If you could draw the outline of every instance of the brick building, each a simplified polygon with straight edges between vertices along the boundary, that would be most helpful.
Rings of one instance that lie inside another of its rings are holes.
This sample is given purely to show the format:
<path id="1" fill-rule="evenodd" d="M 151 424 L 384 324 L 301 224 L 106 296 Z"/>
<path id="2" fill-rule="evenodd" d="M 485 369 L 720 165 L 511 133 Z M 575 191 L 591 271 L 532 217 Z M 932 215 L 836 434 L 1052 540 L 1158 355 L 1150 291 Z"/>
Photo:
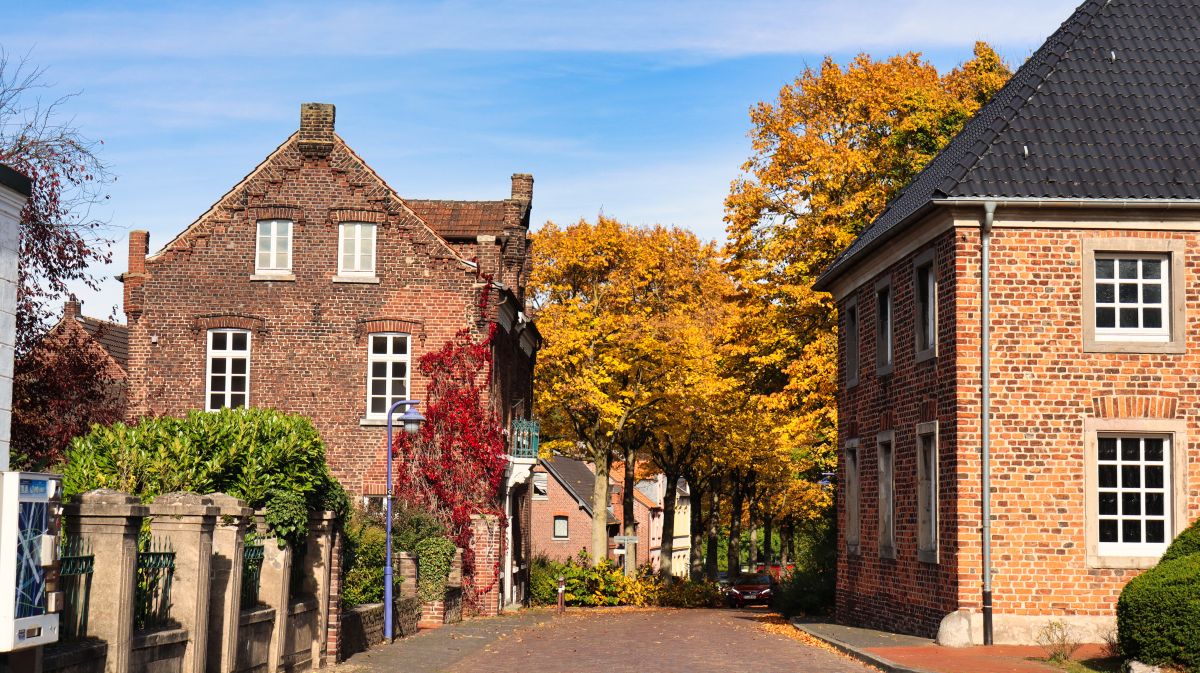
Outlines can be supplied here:
<path id="1" fill-rule="evenodd" d="M 1087 0 L 817 281 L 817 287 L 835 295 L 840 319 L 837 613 L 841 621 L 933 636 L 950 645 L 982 641 L 985 563 L 991 562 L 995 642 L 1029 642 L 1049 619 L 1064 620 L 1093 642 L 1111 628 L 1116 599 L 1127 581 L 1155 561 L 1175 534 L 1200 514 L 1200 451 L 1195 443 L 1199 399 L 1194 372 L 1200 364 L 1200 288 L 1195 252 L 1200 244 L 1200 86 L 1191 74 L 1200 68 L 1200 22 L 1194 5 L 1168 0 Z M 990 546 L 985 543 L 984 479 L 990 484 Z"/>
<path id="2" fill-rule="evenodd" d="M 591 499 L 596 477 L 590 466 L 584 462 L 556 455 L 538 461 L 531 480 L 531 497 L 530 536 L 532 553 L 556 560 L 564 560 L 575 556 L 582 550 L 590 553 L 593 512 Z M 610 550 L 616 546 L 611 537 L 619 534 L 619 520 L 611 506 L 606 513 Z"/>
<path id="3" fill-rule="evenodd" d="M 129 331 L 129 415 L 182 414 L 190 410 L 246 406 L 271 407 L 311 417 L 326 443 L 332 472 L 354 494 L 366 496 L 385 493 L 385 426 L 387 409 L 397 399 L 428 399 L 417 361 L 466 329 L 474 339 L 492 338 L 493 374 L 489 403 L 505 426 L 530 414 L 533 364 L 540 337 L 523 312 L 530 263 L 528 235 L 533 179 L 527 174 L 513 174 L 510 198 L 493 201 L 437 201 L 402 198 L 334 132 L 334 106 L 310 103 L 301 106 L 300 128 L 194 222 L 152 255 L 146 231 L 130 233 L 128 272 L 121 276 Z M 529 466 L 513 463 L 504 506 L 515 528 L 521 526 L 521 488 Z"/>

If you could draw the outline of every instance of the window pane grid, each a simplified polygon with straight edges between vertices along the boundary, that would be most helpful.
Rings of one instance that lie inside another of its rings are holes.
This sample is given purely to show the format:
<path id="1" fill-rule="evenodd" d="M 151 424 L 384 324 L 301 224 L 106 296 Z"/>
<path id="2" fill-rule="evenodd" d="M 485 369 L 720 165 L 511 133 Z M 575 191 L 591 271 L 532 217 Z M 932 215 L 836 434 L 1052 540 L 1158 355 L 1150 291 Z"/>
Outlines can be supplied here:
<path id="1" fill-rule="evenodd" d="M 264 220 L 257 223 L 256 271 L 287 271 L 291 269 L 291 220 Z"/>
<path id="2" fill-rule="evenodd" d="M 376 225 L 372 223 L 360 223 L 349 222 L 341 224 L 339 266 L 339 273 L 346 274 L 373 274 L 375 270 L 375 251 Z"/>
<path id="3" fill-rule="evenodd" d="M 1095 317 L 1097 333 L 1101 335 L 1152 338 L 1156 340 L 1169 340 L 1169 316 L 1165 307 L 1169 296 L 1167 267 L 1169 263 L 1165 256 L 1135 256 L 1097 255 L 1095 261 Z"/>
<path id="4" fill-rule="evenodd" d="M 1162 437 L 1100 436 L 1097 440 L 1097 485 L 1098 540 L 1103 554 L 1152 555 L 1161 553 L 1168 541 L 1170 526 L 1169 490 L 1171 486 L 1170 473 L 1169 441 Z"/>
<path id="5" fill-rule="evenodd" d="M 223 408 L 241 408 L 249 406 L 249 378 L 250 332 L 242 330 L 210 330 L 208 337 L 207 370 L 206 375 L 206 410 L 213 411 Z"/>
<path id="6" fill-rule="evenodd" d="M 409 334 L 374 333 L 369 335 L 368 343 L 367 392 L 367 417 L 383 418 L 394 403 L 409 398 L 410 380 L 410 370 Z M 404 409 L 398 409 L 396 413 L 403 413 Z"/>

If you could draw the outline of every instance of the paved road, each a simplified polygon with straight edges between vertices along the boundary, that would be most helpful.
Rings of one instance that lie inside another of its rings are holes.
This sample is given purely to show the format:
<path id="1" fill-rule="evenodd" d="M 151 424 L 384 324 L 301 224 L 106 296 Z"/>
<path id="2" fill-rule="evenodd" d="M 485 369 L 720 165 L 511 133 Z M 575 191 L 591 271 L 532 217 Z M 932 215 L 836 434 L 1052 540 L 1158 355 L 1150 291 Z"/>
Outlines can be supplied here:
<path id="1" fill-rule="evenodd" d="M 472 621 L 431 631 L 357 656 L 335 669 L 337 673 L 371 673 L 394 670 L 409 673 L 511 673 L 515 671 L 535 671 L 539 673 L 766 673 L 865 673 L 872 670 L 850 659 L 773 632 L 763 626 L 763 610 L 677 610 L 619 609 L 573 610 L 561 617 L 545 611 L 528 611 L 517 616 Z"/>

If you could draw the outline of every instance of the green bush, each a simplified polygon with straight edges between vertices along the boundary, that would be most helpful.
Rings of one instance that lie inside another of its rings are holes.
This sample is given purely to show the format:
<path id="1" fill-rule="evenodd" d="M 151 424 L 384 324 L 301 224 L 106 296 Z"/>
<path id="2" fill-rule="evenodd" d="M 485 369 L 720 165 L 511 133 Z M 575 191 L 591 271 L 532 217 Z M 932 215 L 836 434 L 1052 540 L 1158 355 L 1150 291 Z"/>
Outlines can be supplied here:
<path id="1" fill-rule="evenodd" d="M 560 564 L 551 560 L 544 556 L 538 555 L 532 560 L 530 568 L 530 600 L 533 605 L 557 605 L 557 578 L 561 575 L 558 571 Z"/>
<path id="2" fill-rule="evenodd" d="M 342 605 L 347 607 L 383 601 L 384 588 L 384 571 L 386 564 L 386 532 L 382 520 L 357 509 L 345 526 L 343 566 L 345 570 L 342 593 Z M 394 580 L 398 584 L 403 579 L 397 575 Z"/>
<path id="3" fill-rule="evenodd" d="M 207 412 L 195 411 L 182 418 L 167 417 L 147 418 L 134 425 L 94 426 L 88 434 L 73 439 L 62 468 L 65 494 L 69 497 L 97 488 L 109 488 L 131 493 L 147 503 L 163 493 L 187 491 L 203 494 L 222 492 L 242 499 L 255 508 L 266 507 L 269 531 L 283 542 L 298 543 L 306 538 L 309 513 L 330 510 L 344 518 L 349 512 L 349 497 L 327 469 L 324 444 L 309 418 L 256 408 Z"/>
<path id="4" fill-rule="evenodd" d="M 586 552 L 582 551 L 577 557 L 563 561 L 553 561 L 543 556 L 535 557 L 531 563 L 530 586 L 531 602 L 535 605 L 557 605 L 558 576 L 565 579 L 564 602 L 569 606 L 654 605 L 683 608 L 713 607 L 720 604 L 722 597 L 720 586 L 710 582 L 693 582 L 676 577 L 669 586 L 647 565 L 640 568 L 636 577 L 627 578 L 621 568 L 607 560 L 593 568 Z"/>
<path id="5" fill-rule="evenodd" d="M 1200 519 L 1198 519 L 1176 537 L 1160 559 L 1160 563 L 1166 561 L 1173 560 L 1187 556 L 1200 553 Z"/>
<path id="6" fill-rule="evenodd" d="M 430 513 L 414 508 L 399 508 L 393 510 L 393 537 L 394 549 L 407 552 L 416 556 L 419 543 L 429 538 L 446 538 L 448 534 L 446 527 L 443 523 Z"/>
<path id="7" fill-rule="evenodd" d="M 1176 665 L 1193 672 L 1200 671 L 1200 554 L 1194 554 L 1162 562 L 1155 567 L 1131 580 L 1123 589 L 1117 604 L 1118 635 L 1121 652 L 1124 656 L 1152 665 Z"/>
<path id="8" fill-rule="evenodd" d="M 818 522 L 810 529 L 802 532 L 800 553 L 793 570 L 782 577 L 771 605 L 784 616 L 815 615 L 827 613 L 833 605 L 836 588 L 836 528 L 831 520 Z"/>
<path id="9" fill-rule="evenodd" d="M 418 593 L 423 602 L 443 599 L 456 547 L 452 541 L 444 537 L 430 537 L 422 540 L 416 544 L 415 553 L 418 560 Z"/>
<path id="10" fill-rule="evenodd" d="M 718 607 L 723 603 L 724 595 L 722 588 L 719 584 L 707 580 L 693 581 L 681 578 L 675 578 L 671 583 L 662 585 L 658 591 L 658 605 L 663 607 L 684 608 L 703 608 Z"/>

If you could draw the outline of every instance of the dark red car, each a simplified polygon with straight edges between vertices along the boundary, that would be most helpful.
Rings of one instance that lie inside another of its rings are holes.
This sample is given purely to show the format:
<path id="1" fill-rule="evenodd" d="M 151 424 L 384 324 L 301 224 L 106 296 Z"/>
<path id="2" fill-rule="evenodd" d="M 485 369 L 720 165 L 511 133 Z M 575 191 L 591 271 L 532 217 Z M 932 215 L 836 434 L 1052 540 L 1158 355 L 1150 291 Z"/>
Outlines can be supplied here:
<path id="1" fill-rule="evenodd" d="M 748 574 L 740 577 L 732 582 L 726 593 L 728 602 L 731 607 L 738 608 L 753 604 L 770 604 L 775 590 L 775 583 L 771 576 L 766 574 Z"/>

